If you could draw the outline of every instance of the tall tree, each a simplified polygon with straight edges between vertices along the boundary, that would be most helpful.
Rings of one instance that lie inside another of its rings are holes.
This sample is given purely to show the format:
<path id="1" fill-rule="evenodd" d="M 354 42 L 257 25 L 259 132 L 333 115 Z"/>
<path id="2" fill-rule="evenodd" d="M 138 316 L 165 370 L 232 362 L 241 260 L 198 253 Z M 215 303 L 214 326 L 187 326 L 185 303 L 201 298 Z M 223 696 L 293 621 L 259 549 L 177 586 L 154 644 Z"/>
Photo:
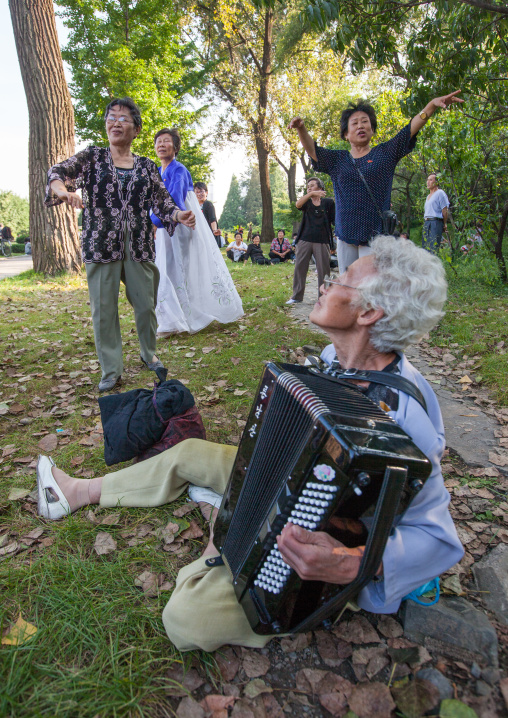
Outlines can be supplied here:
<path id="1" fill-rule="evenodd" d="M 239 181 L 235 175 L 233 175 L 228 193 L 218 225 L 227 230 L 231 229 L 240 224 L 245 223 L 245 215 L 243 209 L 243 198 L 241 193 Z"/>
<path id="2" fill-rule="evenodd" d="M 10 227 L 14 236 L 22 232 L 28 233 L 29 229 L 29 201 L 9 191 L 0 191 L 0 216 L 3 224 Z"/>
<path id="3" fill-rule="evenodd" d="M 283 17 L 283 12 L 268 8 L 257 11 L 249 0 L 236 0 L 226 3 L 221 0 L 209 0 L 196 4 L 194 10 L 199 20 L 188 28 L 199 50 L 202 66 L 206 69 L 217 95 L 232 107 L 241 123 L 234 128 L 248 135 L 255 148 L 259 171 L 263 211 L 261 239 L 268 242 L 273 236 L 273 212 L 269 165 L 272 134 L 270 95 L 273 70 L 274 37 L 277 31 L 277 21 Z"/>
<path id="4" fill-rule="evenodd" d="M 63 51 L 63 58 L 72 68 L 73 78 L 70 89 L 75 101 L 77 131 L 80 138 L 101 144 L 107 141 L 103 117 L 105 107 L 113 97 L 131 96 L 141 108 L 144 129 L 134 144 L 135 151 L 155 159 L 153 137 L 160 128 L 177 126 L 182 136 L 182 148 L 178 158 L 186 165 L 193 175 L 203 179 L 209 179 L 209 154 L 203 149 L 203 140 L 196 141 L 194 126 L 202 111 L 190 109 L 185 96 L 188 91 L 198 99 L 202 82 L 202 74 L 194 70 L 193 49 L 182 40 L 180 30 L 181 15 L 173 0 L 95 0 L 85 3 L 80 0 L 56 0 L 65 24 L 69 29 L 69 40 Z"/>
<path id="5" fill-rule="evenodd" d="M 74 115 L 70 96 L 64 74 L 62 59 L 59 46 L 52 0 L 9 0 L 10 9 L 16 45 L 29 110 L 29 178 L 30 224 L 34 269 L 52 275 L 59 271 L 79 271 L 81 262 L 76 215 L 75 210 L 64 205 L 54 208 L 45 208 L 44 201 L 47 171 L 49 167 L 74 153 Z"/>

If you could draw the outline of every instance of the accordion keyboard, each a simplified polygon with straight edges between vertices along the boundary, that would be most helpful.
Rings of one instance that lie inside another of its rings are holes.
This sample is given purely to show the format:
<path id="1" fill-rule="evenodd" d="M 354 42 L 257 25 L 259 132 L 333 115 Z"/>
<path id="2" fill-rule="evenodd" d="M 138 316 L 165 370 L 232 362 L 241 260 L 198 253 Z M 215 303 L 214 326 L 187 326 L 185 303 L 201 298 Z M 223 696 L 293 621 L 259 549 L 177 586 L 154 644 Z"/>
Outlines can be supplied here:
<path id="1" fill-rule="evenodd" d="M 312 481 L 306 483 L 300 497 L 289 514 L 287 523 L 292 523 L 303 527 L 309 530 L 315 530 L 320 524 L 324 516 L 328 511 L 334 500 L 338 487 L 319 482 Z M 275 542 L 266 559 L 260 568 L 257 577 L 254 581 L 254 585 L 271 593 L 276 594 L 280 593 L 291 573 L 291 568 L 285 563 Z"/>

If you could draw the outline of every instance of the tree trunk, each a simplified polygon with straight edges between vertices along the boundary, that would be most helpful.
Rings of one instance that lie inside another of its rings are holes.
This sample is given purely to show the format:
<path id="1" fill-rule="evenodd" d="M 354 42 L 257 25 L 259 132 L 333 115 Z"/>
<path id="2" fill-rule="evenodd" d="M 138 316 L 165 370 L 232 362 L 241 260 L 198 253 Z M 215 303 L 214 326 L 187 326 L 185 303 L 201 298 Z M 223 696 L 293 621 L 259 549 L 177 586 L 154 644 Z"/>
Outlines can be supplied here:
<path id="1" fill-rule="evenodd" d="M 272 47 L 272 37 L 274 14 L 269 8 L 265 13 L 263 45 L 263 55 L 260 76 L 258 117 L 254 127 L 256 147 L 258 157 L 263 215 L 261 233 L 262 242 L 272 241 L 274 236 L 273 219 L 273 208 L 269 168 L 269 148 L 266 133 L 266 122 L 268 102 L 268 93 L 271 73 Z"/>
<path id="2" fill-rule="evenodd" d="M 57 34 L 52 0 L 9 0 L 10 9 L 19 62 L 29 110 L 29 172 L 30 232 L 34 270 L 52 275 L 60 271 L 80 271 L 81 262 L 76 211 L 64 205 L 46 209 L 44 202 L 47 171 L 51 166 L 74 154 L 74 117 L 71 99 L 65 78 Z"/>
<path id="3" fill-rule="evenodd" d="M 495 247 L 495 254 L 499 267 L 501 280 L 505 283 L 508 283 L 508 275 L 506 263 L 506 260 L 503 253 L 503 242 L 508 220 L 508 199 L 504 206 L 498 231 L 497 241 Z"/>
<path id="4" fill-rule="evenodd" d="M 261 137 L 257 133 L 255 138 L 259 169 L 259 173 L 262 205 L 262 215 L 261 242 L 270 242 L 274 239 L 273 216 L 273 208 L 269 167 L 269 153 Z"/>
<path id="5" fill-rule="evenodd" d="M 290 164 L 289 171 L 287 178 L 288 186 L 288 194 L 290 203 L 294 204 L 297 200 L 296 189 L 296 161 L 292 159 Z"/>

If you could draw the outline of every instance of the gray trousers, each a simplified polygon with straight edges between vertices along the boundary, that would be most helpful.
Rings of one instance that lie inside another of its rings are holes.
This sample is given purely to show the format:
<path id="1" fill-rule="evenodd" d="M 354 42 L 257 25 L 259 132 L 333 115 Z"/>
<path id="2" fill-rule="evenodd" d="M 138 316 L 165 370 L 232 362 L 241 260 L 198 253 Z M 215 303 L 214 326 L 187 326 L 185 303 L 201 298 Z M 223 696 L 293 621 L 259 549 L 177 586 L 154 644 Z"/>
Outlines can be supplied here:
<path id="1" fill-rule="evenodd" d="M 357 245 L 349 244 L 337 238 L 337 250 L 338 268 L 340 274 L 344 273 L 349 266 L 358 259 L 371 253 L 372 251 L 370 245 Z"/>
<path id="2" fill-rule="evenodd" d="M 129 241 L 125 244 L 125 259 L 108 263 L 86 263 L 86 268 L 95 342 L 98 357 L 102 370 L 102 380 L 116 379 L 122 375 L 123 367 L 122 344 L 118 311 L 118 299 L 121 280 L 125 285 L 127 298 L 134 310 L 136 327 L 140 345 L 140 354 L 145 361 L 150 362 L 155 354 L 157 325 L 155 310 L 159 280 L 159 272 L 154 262 L 134 262 L 130 256 Z"/>
<path id="3" fill-rule="evenodd" d="M 328 243 L 317 243 L 304 241 L 300 240 L 296 245 L 296 250 L 292 298 L 297 301 L 302 301 L 304 296 L 307 272 L 309 267 L 311 256 L 314 256 L 318 275 L 318 295 L 319 289 L 323 283 L 324 277 L 330 273 L 330 249 Z"/>
<path id="4" fill-rule="evenodd" d="M 444 220 L 437 218 L 424 220 L 424 225 L 422 247 L 427 250 L 433 253 L 436 253 L 441 244 L 444 225 Z"/>

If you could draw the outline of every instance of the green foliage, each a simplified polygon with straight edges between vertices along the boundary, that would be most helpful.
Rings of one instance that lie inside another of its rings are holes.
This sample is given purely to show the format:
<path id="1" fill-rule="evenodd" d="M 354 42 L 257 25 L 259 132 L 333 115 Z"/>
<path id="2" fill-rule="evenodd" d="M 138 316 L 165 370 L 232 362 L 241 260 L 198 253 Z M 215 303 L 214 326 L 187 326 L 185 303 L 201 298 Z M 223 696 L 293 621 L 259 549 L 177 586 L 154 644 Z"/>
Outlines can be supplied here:
<path id="1" fill-rule="evenodd" d="M 203 149 L 202 141 L 196 142 L 193 126 L 201 113 L 187 108 L 183 97 L 190 87 L 199 92 L 201 77 L 195 72 L 191 47 L 182 42 L 180 31 L 181 15 L 172 0 L 96 0 L 89 2 L 78 0 L 57 0 L 61 15 L 70 32 L 69 41 L 61 54 L 72 70 L 73 80 L 70 87 L 75 103 L 75 115 L 78 134 L 81 139 L 100 144 L 107 143 L 104 122 L 104 111 L 109 101 L 115 97 L 129 96 L 140 106 L 143 122 L 143 130 L 133 146 L 136 152 L 154 159 L 153 136 L 162 127 L 178 126 L 182 136 L 182 148 L 179 158 L 193 174 L 209 178 L 209 154 Z"/>
<path id="2" fill-rule="evenodd" d="M 17 236 L 21 232 L 28 232 L 29 228 L 29 201 L 9 191 L 0 191 L 0 221 L 6 226 L 10 226 L 13 236 Z"/>
<path id="3" fill-rule="evenodd" d="M 240 185 L 236 175 L 233 175 L 227 197 L 218 223 L 220 227 L 231 228 L 245 223 L 245 217 L 243 207 L 243 199 L 241 194 Z"/>
<path id="4" fill-rule="evenodd" d="M 17 254 L 24 254 L 25 250 L 25 245 L 22 243 L 14 243 L 12 244 L 11 245 L 11 249 L 12 253 Z"/>

